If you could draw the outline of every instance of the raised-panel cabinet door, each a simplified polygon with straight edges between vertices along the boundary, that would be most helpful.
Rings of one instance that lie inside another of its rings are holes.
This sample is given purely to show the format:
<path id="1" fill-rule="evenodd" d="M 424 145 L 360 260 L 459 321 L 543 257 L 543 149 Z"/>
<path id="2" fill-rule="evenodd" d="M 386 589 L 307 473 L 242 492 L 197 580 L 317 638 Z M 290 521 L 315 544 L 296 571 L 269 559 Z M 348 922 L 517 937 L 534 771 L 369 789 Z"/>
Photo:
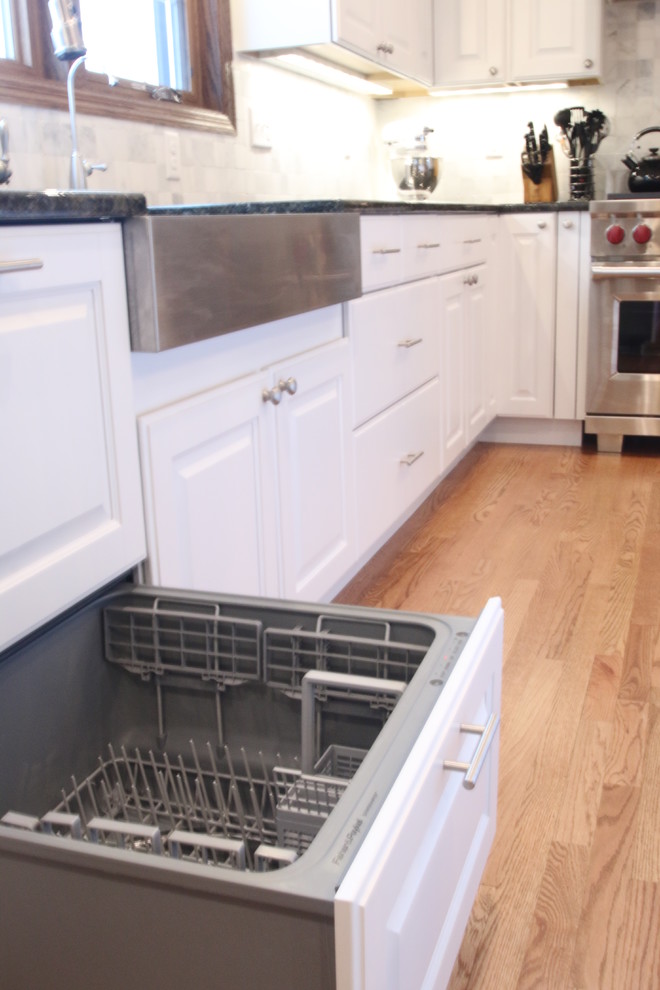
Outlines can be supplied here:
<path id="1" fill-rule="evenodd" d="M 282 383 L 283 398 L 274 412 L 277 440 L 277 469 L 279 481 L 280 547 L 284 595 L 289 598 L 313 600 L 325 598 L 351 566 L 355 555 L 355 510 L 353 469 L 350 448 L 352 422 L 349 377 L 350 352 L 347 338 L 283 364 L 274 372 L 274 384 Z"/>
<path id="2" fill-rule="evenodd" d="M 556 214 L 516 214 L 502 217 L 500 262 L 507 277 L 502 279 L 503 306 L 505 313 L 500 343 L 502 359 L 501 372 L 501 395 L 498 405 L 498 414 L 508 416 L 553 417 L 555 367 L 555 286 L 556 264 Z"/>
<path id="3" fill-rule="evenodd" d="M 511 18 L 511 78 L 517 80 L 589 78 L 599 76 L 602 71 L 602 0 L 554 0 L 553 4 L 544 0 L 510 0 Z"/>
<path id="4" fill-rule="evenodd" d="M 488 601 L 448 681 L 336 894 L 335 903 L 337 990 L 443 990 L 447 986 L 495 833 L 497 795 L 503 616 L 500 599 Z M 476 767 L 480 754 L 484 756 L 473 788 L 468 776 Z M 446 763 L 459 764 L 463 769 L 449 768 Z"/>
<path id="5" fill-rule="evenodd" d="M 441 463 L 443 471 L 460 455 L 467 445 L 465 386 L 465 329 L 464 272 L 457 273 L 439 278 L 440 362 L 440 375 L 442 402 L 441 419 L 442 429 L 441 452 Z"/>
<path id="6" fill-rule="evenodd" d="M 383 14 L 382 29 L 386 44 L 390 44 L 393 50 L 388 56 L 388 64 L 397 71 L 430 84 L 433 79 L 433 21 L 432 0 L 411 0 L 407 3 L 403 3 L 399 0 L 384 0 L 382 7 Z"/>
<path id="7" fill-rule="evenodd" d="M 380 36 L 380 28 L 382 17 L 380 0 L 334 0 L 333 4 L 334 28 L 334 35 L 337 41 L 373 59 L 381 60 L 385 56 L 384 52 L 378 50 L 378 45 L 385 41 Z"/>
<path id="8" fill-rule="evenodd" d="M 138 418 L 144 477 L 148 545 L 147 578 L 150 583 L 202 591 L 271 595 L 279 592 L 276 528 L 276 487 L 272 457 L 272 420 L 262 398 L 263 375 L 253 375 L 237 384 L 220 387 Z"/>
<path id="9" fill-rule="evenodd" d="M 487 298 L 487 270 L 486 265 L 464 272 L 465 298 L 465 348 L 466 406 L 466 426 L 468 443 L 475 439 L 487 424 L 489 417 L 487 375 L 492 372 L 489 366 L 489 355 L 487 333 L 488 329 Z"/>
<path id="10" fill-rule="evenodd" d="M 435 85 L 459 85 L 488 82 L 503 83 L 507 81 L 506 10 L 506 0 L 435 0 L 434 11 L 435 55 Z"/>
<path id="11" fill-rule="evenodd" d="M 144 556 L 144 528 L 130 371 L 130 357 L 121 232 L 116 225 L 5 228 L 0 234 L 0 260 L 7 266 L 0 275 L 0 612 L 0 649 L 131 568 Z"/>

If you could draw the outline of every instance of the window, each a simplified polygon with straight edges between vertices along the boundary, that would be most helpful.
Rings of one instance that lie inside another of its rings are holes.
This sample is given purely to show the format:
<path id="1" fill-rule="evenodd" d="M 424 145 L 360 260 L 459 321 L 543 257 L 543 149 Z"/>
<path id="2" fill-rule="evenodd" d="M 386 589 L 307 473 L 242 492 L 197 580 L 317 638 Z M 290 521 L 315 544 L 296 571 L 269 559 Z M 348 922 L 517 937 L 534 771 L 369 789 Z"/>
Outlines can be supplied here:
<path id="1" fill-rule="evenodd" d="M 76 76 L 76 103 L 79 111 L 173 126 L 185 126 L 224 131 L 234 131 L 235 115 L 231 67 L 231 46 L 229 0 L 79 0 L 87 57 L 85 67 Z M 47 0 L 0 0 L 0 87 L 4 100 L 61 109 L 67 107 L 66 78 L 69 66 L 54 56 L 50 34 L 52 26 Z"/>

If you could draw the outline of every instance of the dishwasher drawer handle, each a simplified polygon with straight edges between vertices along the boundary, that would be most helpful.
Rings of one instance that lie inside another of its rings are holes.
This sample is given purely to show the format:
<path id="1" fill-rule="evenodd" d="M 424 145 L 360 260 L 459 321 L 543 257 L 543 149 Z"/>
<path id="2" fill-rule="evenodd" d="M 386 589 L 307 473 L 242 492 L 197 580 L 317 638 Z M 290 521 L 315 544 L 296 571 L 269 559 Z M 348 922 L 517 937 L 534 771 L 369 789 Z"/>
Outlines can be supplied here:
<path id="1" fill-rule="evenodd" d="M 467 789 L 474 788 L 498 728 L 500 720 L 498 715 L 492 713 L 485 726 L 472 725 L 464 723 L 460 725 L 460 731 L 479 734 L 481 738 L 470 764 L 466 763 L 448 760 L 443 762 L 443 768 L 450 770 L 455 770 L 466 773 L 462 785 Z"/>
<path id="2" fill-rule="evenodd" d="M 0 261 L 0 274 L 16 273 L 25 271 L 41 269 L 44 265 L 43 260 L 36 258 L 24 259 L 12 261 Z"/>

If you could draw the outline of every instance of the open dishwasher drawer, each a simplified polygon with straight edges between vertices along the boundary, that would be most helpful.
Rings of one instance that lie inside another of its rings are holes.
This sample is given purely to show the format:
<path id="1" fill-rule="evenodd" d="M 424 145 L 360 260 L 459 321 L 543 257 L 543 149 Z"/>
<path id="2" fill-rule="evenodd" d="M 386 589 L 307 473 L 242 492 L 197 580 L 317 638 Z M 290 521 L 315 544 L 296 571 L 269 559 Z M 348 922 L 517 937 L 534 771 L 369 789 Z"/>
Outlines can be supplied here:
<path id="1" fill-rule="evenodd" d="M 0 657 L 0 969 L 8 987 L 206 988 L 346 990 L 445 986 L 494 832 L 502 615 L 499 600 L 491 600 L 477 620 L 120 586 Z"/>

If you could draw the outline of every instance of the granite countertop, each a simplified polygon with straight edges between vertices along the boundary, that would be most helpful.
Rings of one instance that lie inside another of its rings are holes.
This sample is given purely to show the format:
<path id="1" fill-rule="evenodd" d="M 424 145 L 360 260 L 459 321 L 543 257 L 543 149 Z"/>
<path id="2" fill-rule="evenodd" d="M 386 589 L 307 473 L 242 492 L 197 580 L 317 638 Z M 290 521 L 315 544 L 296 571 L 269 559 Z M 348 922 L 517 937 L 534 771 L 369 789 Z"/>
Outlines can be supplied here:
<path id="1" fill-rule="evenodd" d="M 295 201 L 189 204 L 149 207 L 147 211 L 149 216 L 197 215 L 202 214 L 235 215 L 260 215 L 290 213 L 334 213 L 355 212 L 366 215 L 425 213 L 483 213 L 496 214 L 528 212 L 589 211 L 589 201 L 573 201 L 537 204 L 478 204 L 442 203 L 428 200 L 419 202 L 357 200 L 313 200 Z"/>
<path id="2" fill-rule="evenodd" d="M 213 203 L 148 207 L 144 194 L 86 191 L 8 191 L 0 191 L 0 224 L 121 220 L 140 215 L 158 216 L 193 215 L 254 215 L 312 213 L 358 213 L 367 215 L 390 214 L 435 213 L 454 214 L 477 213 L 501 214 L 570 211 L 588 211 L 589 201 L 575 201 L 535 204 L 467 204 L 426 201 L 417 202 L 356 200 L 299 200 L 264 202 Z"/>
<path id="3" fill-rule="evenodd" d="M 142 194 L 116 193 L 112 192 L 47 190 L 43 191 L 17 191 L 1 190 L 0 195 L 0 223 L 8 224 L 15 223 L 74 222 L 108 220 L 120 220 L 145 213 L 147 208 L 146 197 Z"/>

